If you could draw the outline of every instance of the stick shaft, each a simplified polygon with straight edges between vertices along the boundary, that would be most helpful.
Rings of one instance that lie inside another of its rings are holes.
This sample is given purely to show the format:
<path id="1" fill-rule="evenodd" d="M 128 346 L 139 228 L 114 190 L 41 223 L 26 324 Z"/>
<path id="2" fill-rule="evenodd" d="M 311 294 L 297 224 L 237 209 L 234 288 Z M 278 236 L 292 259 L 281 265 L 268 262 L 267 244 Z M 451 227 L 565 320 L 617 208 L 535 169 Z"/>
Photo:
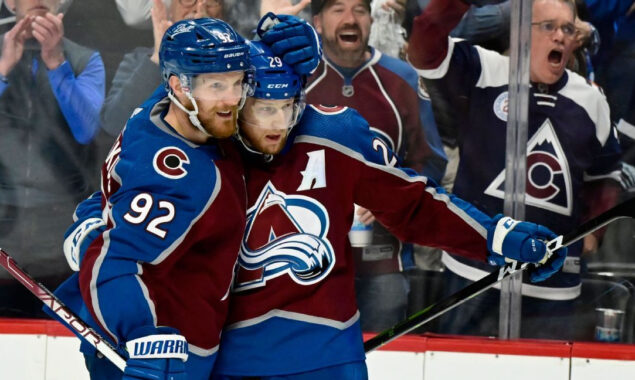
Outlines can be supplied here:
<path id="1" fill-rule="evenodd" d="M 364 343 L 365 352 L 370 352 L 415 329 L 487 290 L 505 278 L 520 270 L 525 270 L 528 264 L 517 265 L 517 263 L 509 263 L 457 292 L 441 300 L 410 316 L 405 320 L 371 338 Z M 594 218 L 584 223 L 572 231 L 547 243 L 550 250 L 554 251 L 562 247 L 567 246 L 581 239 L 585 236 L 619 218 L 635 217 L 635 197 L 623 202 Z"/>
<path id="2" fill-rule="evenodd" d="M 64 321 L 71 330 L 86 341 L 93 346 L 121 370 L 123 371 L 126 365 L 125 361 L 116 351 L 114 347 L 91 328 L 80 318 L 65 306 L 55 295 L 42 285 L 34 280 L 32 277 L 18 266 L 13 258 L 4 250 L 0 249 L 0 265 L 5 268 L 8 272 L 46 305 L 50 309 Z"/>

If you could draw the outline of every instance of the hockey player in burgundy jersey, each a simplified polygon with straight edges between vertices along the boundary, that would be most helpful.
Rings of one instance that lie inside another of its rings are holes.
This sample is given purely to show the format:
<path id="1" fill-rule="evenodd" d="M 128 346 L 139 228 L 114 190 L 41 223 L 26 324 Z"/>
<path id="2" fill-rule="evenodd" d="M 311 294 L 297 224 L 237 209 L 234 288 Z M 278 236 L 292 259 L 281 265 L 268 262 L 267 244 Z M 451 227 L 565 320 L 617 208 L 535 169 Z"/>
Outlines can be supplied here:
<path id="1" fill-rule="evenodd" d="M 310 78 L 306 90 L 307 102 L 313 104 L 348 106 L 358 111 L 371 127 L 397 155 L 402 165 L 411 168 L 440 184 L 444 174 L 447 161 L 434 119 L 430 102 L 419 88 L 417 72 L 406 62 L 387 55 L 369 45 L 369 36 L 372 22 L 370 0 L 312 0 L 313 22 L 323 41 L 324 56 L 316 71 Z M 356 266 L 356 287 L 363 331 L 380 331 L 404 319 L 408 309 L 409 282 L 405 272 L 415 266 L 413 248 L 411 242 L 402 242 L 388 232 L 381 224 L 372 222 L 372 215 L 360 209 L 363 214 L 362 220 L 370 223 L 373 231 L 372 242 L 366 246 L 352 248 Z"/>
<path id="2" fill-rule="evenodd" d="M 251 86 L 244 71 L 250 67 L 247 42 L 222 20 L 198 19 L 178 22 L 166 31 L 160 48 L 160 64 L 165 85 L 135 111 L 112 148 L 102 168 L 100 207 L 105 228 L 82 254 L 71 258 L 80 269 L 78 275 L 66 282 L 57 292 L 62 299 L 73 299 L 71 292 L 81 290 L 81 298 L 69 304 L 117 346 L 128 359 L 123 379 L 208 379 L 216 357 L 236 255 L 244 227 L 245 198 L 243 170 L 238 152 L 228 138 L 235 133 L 238 110 Z M 85 351 L 87 364 L 92 379 L 110 379 L 123 378 L 119 370 L 93 352 Z M 84 205 L 78 212 L 89 211 L 90 207 Z"/>
<path id="3" fill-rule="evenodd" d="M 555 237 L 553 233 L 541 226 L 499 217 L 492 219 L 465 202 L 427 184 L 427 179 L 407 169 L 397 168 L 394 154 L 368 127 L 356 111 L 346 108 L 304 107 L 301 78 L 262 44 L 256 42 L 252 50 L 252 63 L 256 68 L 254 80 L 255 94 L 247 99 L 239 120 L 244 151 L 248 199 L 247 221 L 230 298 L 230 317 L 224 330 L 213 379 L 228 379 L 280 375 L 290 379 L 367 379 L 353 280 L 354 271 L 348 234 L 352 220 L 353 202 L 369 208 L 397 237 L 456 250 L 469 257 L 499 263 L 506 259 L 534 262 L 547 261 L 532 273 L 538 279 L 546 277 L 561 266 L 567 249 L 557 251 L 550 257 L 543 241 Z M 196 315 L 180 315 L 185 321 L 208 317 L 212 325 L 215 312 L 208 315 L 196 310 Z M 85 220 L 90 213 L 80 208 L 77 216 Z M 86 246 L 79 240 L 73 243 L 81 250 Z M 91 199 L 82 205 L 90 208 Z M 349 133 L 341 133 L 343 126 Z"/>
<path id="4" fill-rule="evenodd" d="M 544 225 L 561 234 L 573 230 L 583 219 L 585 214 L 599 213 L 612 205 L 618 192 L 620 151 L 610 121 L 608 104 L 600 90 L 578 75 L 565 68 L 574 46 L 574 11 L 572 2 L 563 0 L 534 0 L 533 7 L 527 164 L 526 219 Z M 432 0 L 425 11 L 415 20 L 409 47 L 409 59 L 424 79 L 431 96 L 440 129 L 459 138 L 460 160 L 453 192 L 491 215 L 503 211 L 505 171 L 505 134 L 507 119 L 509 58 L 462 41 L 448 38 L 448 34 L 461 19 L 468 6 L 468 1 L 454 0 Z M 547 328 L 545 323 L 556 307 L 564 307 L 565 303 L 541 303 L 535 300 L 572 300 L 580 294 L 580 257 L 582 241 L 570 248 L 569 257 L 561 272 L 542 284 L 523 284 L 524 301 L 523 312 L 534 313 L 534 318 L 525 318 L 528 337 L 571 339 L 566 333 L 572 325 L 568 319 L 552 328 Z M 450 272 L 473 281 L 483 276 L 489 269 L 478 263 L 455 255 L 444 254 L 443 260 Z M 469 324 L 454 321 L 442 332 L 492 335 L 497 331 L 465 329 Z M 459 309 L 454 310 L 458 319 L 475 315 L 474 324 L 482 323 L 483 314 L 474 314 Z M 496 301 L 481 306 L 482 311 L 495 319 L 498 313 Z M 528 323 L 533 319 L 537 322 L 535 327 Z M 591 210 L 585 210 L 583 205 L 590 205 Z M 466 285 L 462 281 L 457 287 Z"/>
<path id="5" fill-rule="evenodd" d="M 428 184 L 427 179 L 410 170 L 395 167 L 396 159 L 391 149 L 369 129 L 367 122 L 352 108 L 307 106 L 297 124 L 293 127 L 303 105 L 302 81 L 285 65 L 274 57 L 265 46 L 253 43 L 251 61 L 255 68 L 255 94 L 248 98 L 239 118 L 240 138 L 245 147 L 244 158 L 248 198 L 247 223 L 230 298 L 230 312 L 223 334 L 213 379 L 367 379 L 363 345 L 354 287 L 354 267 L 347 233 L 351 226 L 354 202 L 367 208 L 393 233 L 401 239 L 455 250 L 470 258 L 485 261 L 487 257 L 499 264 L 505 257 L 535 262 L 542 260 L 546 253 L 543 240 L 556 236 L 543 227 L 499 217 L 492 219 L 471 205 Z M 559 251 L 533 274 L 539 278 L 546 277 L 563 263 L 565 251 Z M 537 253 L 529 247 L 536 243 Z"/>
<path id="6" fill-rule="evenodd" d="M 57 294 L 72 308 L 113 342 L 128 359 L 123 379 L 209 379 L 215 360 L 221 331 L 227 312 L 227 299 L 245 223 L 246 193 L 240 155 L 230 138 L 237 130 L 237 113 L 251 87 L 248 43 L 223 21 L 211 19 L 197 19 L 173 24 L 164 35 L 160 51 L 160 61 L 165 87 L 157 90 L 149 100 L 134 112 L 112 149 L 103 167 L 101 195 L 90 198 L 78 206 L 75 223 L 69 230 L 64 249 L 71 268 L 81 271 L 58 289 Z M 307 74 L 317 66 L 320 48 L 317 36 L 312 27 L 293 16 L 271 16 L 264 18 L 272 23 L 260 29 L 263 38 L 276 47 L 276 51 L 300 73 Z M 121 379 L 121 372 L 103 359 L 99 359 L 85 344 L 87 365 L 93 379 Z M 285 33 L 294 35 L 293 44 L 285 44 Z"/>

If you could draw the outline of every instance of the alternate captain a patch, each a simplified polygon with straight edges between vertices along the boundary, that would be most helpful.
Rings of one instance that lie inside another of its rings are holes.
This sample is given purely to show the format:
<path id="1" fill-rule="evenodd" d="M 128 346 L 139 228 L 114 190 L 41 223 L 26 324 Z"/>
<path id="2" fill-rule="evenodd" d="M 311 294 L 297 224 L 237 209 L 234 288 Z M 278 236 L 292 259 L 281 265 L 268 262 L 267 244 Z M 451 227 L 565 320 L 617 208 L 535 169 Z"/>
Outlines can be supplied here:
<path id="1" fill-rule="evenodd" d="M 185 152 L 178 148 L 173 146 L 163 148 L 156 153 L 153 160 L 153 167 L 157 173 L 169 179 L 179 179 L 183 177 L 187 174 L 187 170 L 183 166 L 191 162 Z"/>
<path id="2" fill-rule="evenodd" d="M 257 201 L 247 212 L 247 224 L 239 255 L 239 267 L 234 283 L 234 292 L 265 286 L 268 280 L 281 276 L 288 276 L 296 283 L 302 285 L 312 285 L 322 280 L 329 274 L 335 263 L 335 255 L 332 245 L 327 237 L 329 226 L 329 218 L 325 207 L 313 198 L 296 195 L 287 195 L 277 189 L 269 182 L 262 191 Z"/>

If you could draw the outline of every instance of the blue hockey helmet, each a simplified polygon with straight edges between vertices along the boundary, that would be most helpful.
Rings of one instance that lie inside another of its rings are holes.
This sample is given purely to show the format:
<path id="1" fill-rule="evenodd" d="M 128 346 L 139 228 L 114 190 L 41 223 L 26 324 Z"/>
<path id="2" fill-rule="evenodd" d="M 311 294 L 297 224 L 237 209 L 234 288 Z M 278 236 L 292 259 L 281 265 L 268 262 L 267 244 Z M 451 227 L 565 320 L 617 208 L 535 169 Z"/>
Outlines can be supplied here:
<path id="1" fill-rule="evenodd" d="M 302 77 L 294 72 L 293 68 L 274 54 L 266 44 L 260 41 L 251 41 L 250 46 L 250 52 L 251 64 L 254 69 L 253 78 L 254 91 L 249 97 L 239 116 L 241 128 L 238 137 L 243 143 L 247 149 L 255 153 L 274 154 L 282 147 L 290 130 L 297 123 L 303 112 L 305 105 L 304 82 Z M 284 134 L 284 138 L 274 147 L 265 148 L 259 140 L 262 136 L 262 131 L 271 131 L 270 136 Z"/>
<path id="2" fill-rule="evenodd" d="M 293 68 L 286 63 L 280 58 L 275 55 L 266 44 L 260 41 L 252 41 L 250 44 L 250 54 L 251 64 L 254 69 L 254 90 L 253 97 L 264 99 L 286 99 L 303 95 L 303 82 L 301 77 L 294 72 Z"/>
<path id="3" fill-rule="evenodd" d="M 231 26 L 222 20 L 206 18 L 178 21 L 168 28 L 162 39 L 159 54 L 159 63 L 163 79 L 168 95 L 174 104 L 187 113 L 192 124 L 205 134 L 210 135 L 201 124 L 197 116 L 199 111 L 197 103 L 193 95 L 194 90 L 193 86 L 195 77 L 200 74 L 213 73 L 222 73 L 240 71 L 245 72 L 245 76 L 242 94 L 238 107 L 242 107 L 245 97 L 252 93 L 252 73 L 249 54 L 249 46 L 246 40 L 233 30 Z M 194 110 L 187 109 L 174 95 L 169 85 L 169 78 L 174 75 L 178 77 L 183 91 L 192 103 Z"/>
<path id="4" fill-rule="evenodd" d="M 233 71 L 247 71 L 250 67 L 249 46 L 243 37 L 238 34 L 225 21 L 209 18 L 183 20 L 175 23 L 167 29 L 162 39 L 159 54 L 159 62 L 163 78 L 166 83 L 171 75 L 179 77 L 183 74 L 190 76 L 205 73 L 219 73 Z"/>

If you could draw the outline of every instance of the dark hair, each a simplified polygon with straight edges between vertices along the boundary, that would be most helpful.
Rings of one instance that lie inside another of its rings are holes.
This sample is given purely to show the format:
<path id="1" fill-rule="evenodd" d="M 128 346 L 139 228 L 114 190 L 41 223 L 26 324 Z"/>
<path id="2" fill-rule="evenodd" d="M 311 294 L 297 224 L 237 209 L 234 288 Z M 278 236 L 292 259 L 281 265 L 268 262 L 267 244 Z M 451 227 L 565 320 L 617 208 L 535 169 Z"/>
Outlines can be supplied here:
<path id="1" fill-rule="evenodd" d="M 324 7 L 330 0 L 311 0 L 311 11 L 312 15 L 316 15 L 320 13 Z M 370 12 L 371 6 L 371 0 L 364 0 L 364 2 Z"/>

